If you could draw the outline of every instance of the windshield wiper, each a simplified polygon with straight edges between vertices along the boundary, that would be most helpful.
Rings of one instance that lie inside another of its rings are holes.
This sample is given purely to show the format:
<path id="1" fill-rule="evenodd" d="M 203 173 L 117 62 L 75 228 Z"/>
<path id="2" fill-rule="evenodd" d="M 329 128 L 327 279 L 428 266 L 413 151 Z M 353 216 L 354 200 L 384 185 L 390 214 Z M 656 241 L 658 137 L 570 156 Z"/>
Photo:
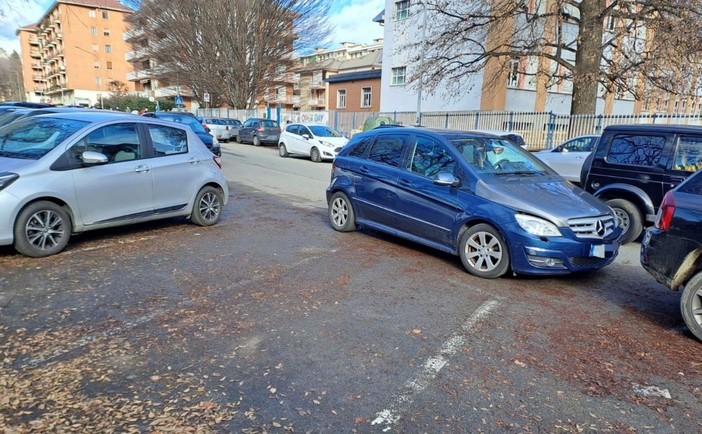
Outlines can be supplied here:
<path id="1" fill-rule="evenodd" d="M 512 172 L 497 172 L 494 174 L 502 176 L 505 175 L 526 176 L 541 175 L 545 173 L 546 172 L 538 171 L 516 171 Z"/>

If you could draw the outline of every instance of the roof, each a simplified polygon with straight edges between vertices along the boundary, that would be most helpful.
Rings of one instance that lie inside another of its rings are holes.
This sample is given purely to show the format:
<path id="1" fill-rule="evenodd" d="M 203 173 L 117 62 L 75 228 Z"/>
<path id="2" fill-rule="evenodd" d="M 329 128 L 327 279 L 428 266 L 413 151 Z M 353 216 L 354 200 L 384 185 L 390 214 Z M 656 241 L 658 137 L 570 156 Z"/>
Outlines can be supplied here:
<path id="1" fill-rule="evenodd" d="M 374 70 L 355 72 L 350 73 L 338 74 L 327 78 L 323 81 L 330 83 L 346 82 L 351 81 L 369 79 L 380 78 L 382 73 L 381 69 L 374 69 Z"/>
<path id="2" fill-rule="evenodd" d="M 135 12 L 130 8 L 126 7 L 117 0 L 57 0 L 56 3 L 72 4 L 75 5 L 89 7 L 93 7 L 103 9 L 108 9 L 120 11 L 128 13 Z"/>
<path id="3" fill-rule="evenodd" d="M 372 21 L 378 23 L 383 24 L 385 21 L 385 11 L 384 9 L 374 17 Z"/>
<path id="4" fill-rule="evenodd" d="M 699 134 L 702 130 L 702 127 L 688 125 L 674 124 L 665 125 L 655 124 L 627 124 L 623 125 L 611 125 L 606 127 L 605 131 L 613 129 L 631 132 L 644 131 L 649 132 L 649 131 L 672 132 L 687 132 Z"/>

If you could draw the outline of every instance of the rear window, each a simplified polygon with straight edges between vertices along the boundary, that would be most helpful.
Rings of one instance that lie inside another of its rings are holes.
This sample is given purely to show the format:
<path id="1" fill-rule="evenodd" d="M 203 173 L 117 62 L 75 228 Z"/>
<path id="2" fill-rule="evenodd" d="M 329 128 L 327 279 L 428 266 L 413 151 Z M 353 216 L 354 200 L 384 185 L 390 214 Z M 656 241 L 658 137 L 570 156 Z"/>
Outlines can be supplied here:
<path id="1" fill-rule="evenodd" d="M 261 121 L 261 123 L 262 127 L 270 128 L 279 128 L 279 125 L 277 121 L 267 120 Z"/>
<path id="2" fill-rule="evenodd" d="M 347 155 L 354 157 L 364 157 L 369 146 L 372 141 L 372 137 L 367 137 L 360 138 L 352 138 L 350 142 L 346 146 L 347 149 L 350 149 Z"/>
<path id="3" fill-rule="evenodd" d="M 693 194 L 702 195 L 702 171 L 699 171 L 695 174 L 679 187 L 679 191 L 685 193 Z"/>
<path id="4" fill-rule="evenodd" d="M 613 138 L 607 157 L 608 163 L 648 167 L 655 167 L 658 163 L 662 155 L 665 144 L 666 138 L 662 136 L 638 135 L 620 135 Z"/>

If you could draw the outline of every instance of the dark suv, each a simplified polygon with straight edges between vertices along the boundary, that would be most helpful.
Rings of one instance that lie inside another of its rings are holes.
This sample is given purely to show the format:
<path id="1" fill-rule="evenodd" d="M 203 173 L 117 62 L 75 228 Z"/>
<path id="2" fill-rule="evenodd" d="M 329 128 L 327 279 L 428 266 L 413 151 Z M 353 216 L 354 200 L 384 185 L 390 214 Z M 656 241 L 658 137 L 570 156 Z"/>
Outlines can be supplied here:
<path id="1" fill-rule="evenodd" d="M 280 124 L 277 121 L 269 119 L 255 118 L 247 119 L 239 130 L 238 135 L 235 140 L 241 143 L 250 143 L 256 146 L 263 144 L 272 144 L 277 146 L 281 132 Z"/>
<path id="2" fill-rule="evenodd" d="M 665 193 L 678 185 L 694 172 L 702 167 L 702 128 L 697 127 L 673 125 L 621 125 L 607 127 L 593 152 L 584 165 L 582 184 L 584 189 L 607 203 L 615 212 L 623 229 L 622 243 L 630 242 L 638 238 L 645 227 L 654 222 L 656 214 Z"/>
<path id="3" fill-rule="evenodd" d="M 682 315 L 688 327 L 696 337 L 702 340 L 702 171 L 698 171 L 675 189 L 666 194 L 658 212 L 655 227 L 647 230 L 642 243 L 641 262 L 645 269 L 661 283 L 674 290 L 684 287 L 680 303 Z"/>

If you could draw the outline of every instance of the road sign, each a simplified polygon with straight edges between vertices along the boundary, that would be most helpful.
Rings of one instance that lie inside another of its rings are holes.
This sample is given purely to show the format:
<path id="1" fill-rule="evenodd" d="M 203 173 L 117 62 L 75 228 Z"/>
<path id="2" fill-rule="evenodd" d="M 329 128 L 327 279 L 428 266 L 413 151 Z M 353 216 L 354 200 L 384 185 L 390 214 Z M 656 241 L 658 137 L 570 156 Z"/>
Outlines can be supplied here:
<path id="1" fill-rule="evenodd" d="M 183 104 L 183 97 L 181 96 L 176 96 L 175 99 L 175 104 L 178 106 L 182 106 Z"/>
<path id="2" fill-rule="evenodd" d="M 206 91 L 203 95 L 203 101 L 206 102 L 210 102 L 210 94 L 207 92 Z"/>

